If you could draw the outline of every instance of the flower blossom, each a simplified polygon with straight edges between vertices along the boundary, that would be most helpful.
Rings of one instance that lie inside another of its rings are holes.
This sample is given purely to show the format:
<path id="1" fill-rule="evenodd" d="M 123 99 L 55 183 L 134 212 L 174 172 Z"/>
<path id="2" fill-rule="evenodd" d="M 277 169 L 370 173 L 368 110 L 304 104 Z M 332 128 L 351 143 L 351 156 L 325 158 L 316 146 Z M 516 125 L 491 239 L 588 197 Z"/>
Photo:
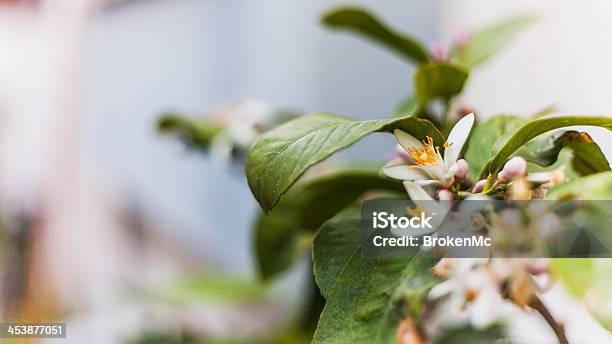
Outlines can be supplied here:
<path id="1" fill-rule="evenodd" d="M 415 189 L 414 185 L 419 187 L 429 185 L 444 189 L 449 188 L 454 182 L 456 177 L 462 178 L 466 175 L 468 167 L 464 160 L 458 160 L 460 153 L 474 123 L 474 114 L 472 113 L 458 121 L 451 131 L 445 144 L 444 156 L 440 154 L 439 147 L 435 146 L 432 138 L 427 136 L 425 140 L 420 141 L 413 136 L 401 130 L 395 130 L 394 134 L 398 142 L 407 154 L 406 159 L 395 159 L 386 164 L 381 171 L 386 176 L 404 181 L 404 185 L 409 193 L 425 197 L 420 191 Z"/>

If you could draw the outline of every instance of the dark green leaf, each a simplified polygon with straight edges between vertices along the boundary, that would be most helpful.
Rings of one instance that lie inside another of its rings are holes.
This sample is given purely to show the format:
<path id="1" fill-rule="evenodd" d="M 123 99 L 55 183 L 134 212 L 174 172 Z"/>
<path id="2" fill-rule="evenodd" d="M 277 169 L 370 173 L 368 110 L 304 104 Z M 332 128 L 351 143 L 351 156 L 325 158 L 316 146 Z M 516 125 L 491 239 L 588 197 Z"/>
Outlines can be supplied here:
<path id="1" fill-rule="evenodd" d="M 265 279 L 270 279 L 291 266 L 298 254 L 303 251 L 302 242 L 312 236 L 314 231 L 318 229 L 322 223 L 332 217 L 341 210 L 354 202 L 365 192 L 369 190 L 389 190 L 403 192 L 400 182 L 379 176 L 378 170 L 357 170 L 348 168 L 330 174 L 308 180 L 293 187 L 272 211 L 267 214 L 261 212 L 255 230 L 255 243 L 257 259 L 261 276 Z"/>
<path id="2" fill-rule="evenodd" d="M 360 211 L 354 208 L 345 210 L 324 224 L 315 238 L 313 253 L 315 278 L 319 287 L 327 300 L 312 343 L 394 343 L 397 327 L 404 314 L 401 307 L 406 306 L 411 309 L 411 303 L 421 304 L 426 294 L 425 290 L 431 282 L 430 269 L 436 261 L 428 257 L 374 259 L 363 257 L 361 250 L 362 240 Z M 408 304 L 397 304 L 399 300 Z"/>
<path id="3" fill-rule="evenodd" d="M 535 137 L 552 130 L 565 127 L 582 125 L 587 126 L 598 126 L 603 127 L 609 130 L 612 129 L 612 118 L 604 117 L 552 117 L 550 118 L 538 119 L 529 121 L 519 128 L 511 137 L 507 139 L 502 147 L 487 164 L 487 170 L 489 174 L 496 175 L 503 166 L 507 160 L 515 151 Z"/>
<path id="4" fill-rule="evenodd" d="M 342 7 L 333 10 L 323 15 L 322 19 L 322 23 L 330 28 L 349 30 L 386 47 L 397 53 L 404 58 L 412 62 L 421 63 L 429 59 L 427 51 L 417 40 L 406 35 L 395 32 L 386 26 L 365 9 L 357 7 Z"/>
<path id="5" fill-rule="evenodd" d="M 470 36 L 467 41 L 455 47 L 455 52 L 459 61 L 467 67 L 471 67 L 484 61 L 500 49 L 511 42 L 518 34 L 522 30 L 535 21 L 536 18 L 531 16 L 518 16 L 473 32 Z"/>
<path id="6" fill-rule="evenodd" d="M 504 339 L 508 340 L 504 326 L 499 324 L 495 324 L 484 329 L 478 329 L 469 325 L 453 328 L 446 330 L 438 337 L 434 341 L 435 344 L 465 344 L 463 343 L 475 344 L 505 343 Z"/>
<path id="7" fill-rule="evenodd" d="M 572 166 L 573 170 L 583 175 L 588 175 L 611 170 L 609 164 L 606 158 L 597 144 L 593 142 L 588 134 L 575 131 L 567 131 L 562 133 L 548 134 L 541 135 L 531 140 L 524 146 L 519 149 L 514 155 L 522 157 L 529 161 L 545 167 L 550 166 L 556 162 L 562 149 L 566 147 L 573 151 Z"/>
<path id="8" fill-rule="evenodd" d="M 494 155 L 500 147 L 500 143 L 505 142 L 504 137 L 507 137 L 517 129 L 525 120 L 517 116 L 509 115 L 499 115 L 491 118 L 485 121 L 478 123 L 472 132 L 464 157 L 470 163 L 470 176 L 475 182 L 483 172 L 486 164 Z"/>
<path id="9" fill-rule="evenodd" d="M 191 119 L 173 114 L 164 114 L 158 121 L 158 131 L 165 134 L 176 134 L 187 146 L 205 151 L 208 149 L 214 137 L 223 129 L 220 123 L 212 120 L 201 120 Z"/>
<path id="10" fill-rule="evenodd" d="M 358 121 L 346 117 L 329 114 L 315 113 L 288 122 L 259 136 L 249 153 L 246 164 L 246 172 L 250 188 L 256 199 L 265 211 L 271 210 L 276 204 L 280 198 L 301 176 L 308 168 L 330 156 L 334 153 L 353 144 L 365 136 L 375 132 L 391 132 L 395 129 L 401 129 L 420 139 L 424 139 L 426 135 L 432 137 L 436 145 L 443 145 L 444 137 L 429 121 L 416 118 L 405 118 L 378 120 Z"/>
<path id="11" fill-rule="evenodd" d="M 585 200 L 608 200 L 612 199 L 612 172 L 602 172 L 561 184 L 551 189 L 550 193 L 545 197 L 548 199 L 554 199 L 577 198 Z"/>
<path id="12" fill-rule="evenodd" d="M 416 71 L 414 77 L 414 82 L 419 108 L 423 107 L 430 101 L 434 99 L 440 99 L 447 101 L 461 92 L 468 76 L 468 72 L 462 67 L 458 65 L 449 63 L 439 63 L 430 63 L 420 66 Z"/>

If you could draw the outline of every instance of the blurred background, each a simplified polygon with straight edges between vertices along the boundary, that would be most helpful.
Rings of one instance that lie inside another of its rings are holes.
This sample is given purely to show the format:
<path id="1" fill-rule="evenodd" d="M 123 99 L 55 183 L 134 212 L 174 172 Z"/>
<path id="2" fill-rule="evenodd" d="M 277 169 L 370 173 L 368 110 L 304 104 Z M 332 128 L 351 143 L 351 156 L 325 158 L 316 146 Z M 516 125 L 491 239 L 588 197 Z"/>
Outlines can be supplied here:
<path id="1" fill-rule="evenodd" d="M 318 23 L 320 14 L 347 1 L 217 0 L 5 0 L 0 3 L 0 199 L 2 203 L 2 245 L 0 249 L 0 315 L 5 319 L 56 319 L 68 322 L 68 343 L 153 342 L 159 333 L 171 336 L 158 342 L 171 342 L 185 336 L 252 338 L 288 323 L 300 303 L 300 288 L 309 267 L 307 263 L 272 286 L 282 296 L 271 298 L 258 286 L 252 256 L 250 228 L 258 209 L 239 166 L 189 151 L 178 140 L 158 135 L 155 122 L 165 110 L 205 117 L 221 105 L 248 99 L 259 99 L 275 107 L 288 107 L 302 112 L 323 111 L 364 119 L 387 117 L 399 99 L 411 92 L 412 67 L 386 51 L 354 37 L 322 28 Z M 455 1 L 350 1 L 367 7 L 393 26 L 428 43 L 449 42 L 457 31 L 477 27 L 516 13 L 535 13 L 541 19 L 506 50 L 472 74 L 462 102 L 475 107 L 482 118 L 503 112 L 530 115 L 553 104 L 563 113 L 598 115 L 612 114 L 607 86 L 612 78 L 612 48 L 610 44 L 612 3 L 601 1 Z M 379 159 L 392 151 L 392 138 L 373 136 L 340 154 L 364 160 Z M 597 130 L 593 134 L 610 157 L 611 144 Z M 245 303 L 222 302 L 237 295 Z"/>

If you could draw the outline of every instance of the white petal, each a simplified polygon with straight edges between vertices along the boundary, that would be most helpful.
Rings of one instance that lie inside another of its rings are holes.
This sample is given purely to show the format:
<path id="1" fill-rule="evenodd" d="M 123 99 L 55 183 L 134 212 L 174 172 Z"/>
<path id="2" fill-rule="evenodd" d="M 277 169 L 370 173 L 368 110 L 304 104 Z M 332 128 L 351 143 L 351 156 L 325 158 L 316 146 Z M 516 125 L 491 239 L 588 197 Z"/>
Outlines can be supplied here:
<path id="1" fill-rule="evenodd" d="M 394 132 L 395 137 L 398 142 L 403 148 L 407 150 L 411 147 L 422 148 L 420 149 L 424 148 L 424 147 L 423 143 L 411 135 L 401 130 L 397 129 Z"/>
<path id="2" fill-rule="evenodd" d="M 392 178 L 402 180 L 408 180 L 412 181 L 422 179 L 429 179 L 429 177 L 420 170 L 411 166 L 405 165 L 396 165 L 394 166 L 387 166 L 382 168 L 381 172 L 385 175 Z"/>
<path id="3" fill-rule="evenodd" d="M 531 173 L 527 175 L 527 181 L 537 183 L 545 183 L 551 180 L 552 174 L 551 172 L 534 172 L 536 173 Z"/>
<path id="4" fill-rule="evenodd" d="M 411 199 L 412 200 L 433 200 L 433 198 L 428 194 L 425 191 L 422 187 L 413 182 L 405 181 L 404 180 L 403 184 L 407 192 Z"/>
<path id="5" fill-rule="evenodd" d="M 437 186 L 441 185 L 441 182 L 437 180 L 416 180 L 414 181 L 417 185 L 422 186 L 428 186 L 433 185 Z"/>
<path id="6" fill-rule="evenodd" d="M 444 180 L 444 176 L 446 173 L 446 169 L 443 164 L 437 163 L 435 164 L 427 164 L 419 165 L 418 167 L 422 169 L 425 173 L 431 177 L 431 179 L 442 180 L 440 181 Z"/>
<path id="7" fill-rule="evenodd" d="M 447 167 L 448 168 L 457 161 L 458 158 L 464 144 L 467 139 L 474 122 L 474 114 L 470 113 L 459 120 L 455 125 L 451 131 L 448 137 L 447 141 L 450 146 L 445 148 L 444 157 L 444 161 Z"/>
<path id="8" fill-rule="evenodd" d="M 403 165 L 407 165 L 405 161 L 401 158 L 395 158 L 390 160 L 382 167 L 384 168 L 394 166 Z"/>

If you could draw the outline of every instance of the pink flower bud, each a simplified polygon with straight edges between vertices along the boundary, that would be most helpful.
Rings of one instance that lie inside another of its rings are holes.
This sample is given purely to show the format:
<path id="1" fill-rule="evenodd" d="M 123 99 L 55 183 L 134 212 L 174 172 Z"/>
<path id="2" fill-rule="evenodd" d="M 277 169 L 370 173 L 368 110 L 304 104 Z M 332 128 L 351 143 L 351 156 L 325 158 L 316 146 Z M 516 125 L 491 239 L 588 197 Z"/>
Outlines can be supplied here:
<path id="1" fill-rule="evenodd" d="M 514 157 L 506 162 L 502 171 L 498 173 L 497 177 L 500 182 L 505 183 L 511 181 L 517 177 L 524 175 L 526 171 L 527 165 L 526 161 L 521 157 Z"/>
<path id="2" fill-rule="evenodd" d="M 474 193 L 478 193 L 482 192 L 483 189 L 486 184 L 487 181 L 484 179 L 479 181 L 475 184 L 475 185 L 472 191 Z"/>
<path id="3" fill-rule="evenodd" d="M 461 159 L 456 162 L 457 166 L 457 169 L 454 175 L 457 179 L 461 180 L 465 179 L 469 170 L 469 165 L 467 161 L 463 159 Z"/>
<path id="4" fill-rule="evenodd" d="M 440 201 L 448 201 L 453 200 L 453 193 L 446 189 L 439 189 L 437 192 L 437 196 Z"/>
<path id="5" fill-rule="evenodd" d="M 442 44 L 438 43 L 434 43 L 432 46 L 431 52 L 431 56 L 434 61 L 440 62 L 444 62 L 448 60 L 448 56 L 446 50 Z"/>
<path id="6" fill-rule="evenodd" d="M 470 38 L 470 33 L 467 29 L 462 29 L 455 32 L 454 39 L 455 46 L 460 49 L 465 47 L 467 44 Z"/>

